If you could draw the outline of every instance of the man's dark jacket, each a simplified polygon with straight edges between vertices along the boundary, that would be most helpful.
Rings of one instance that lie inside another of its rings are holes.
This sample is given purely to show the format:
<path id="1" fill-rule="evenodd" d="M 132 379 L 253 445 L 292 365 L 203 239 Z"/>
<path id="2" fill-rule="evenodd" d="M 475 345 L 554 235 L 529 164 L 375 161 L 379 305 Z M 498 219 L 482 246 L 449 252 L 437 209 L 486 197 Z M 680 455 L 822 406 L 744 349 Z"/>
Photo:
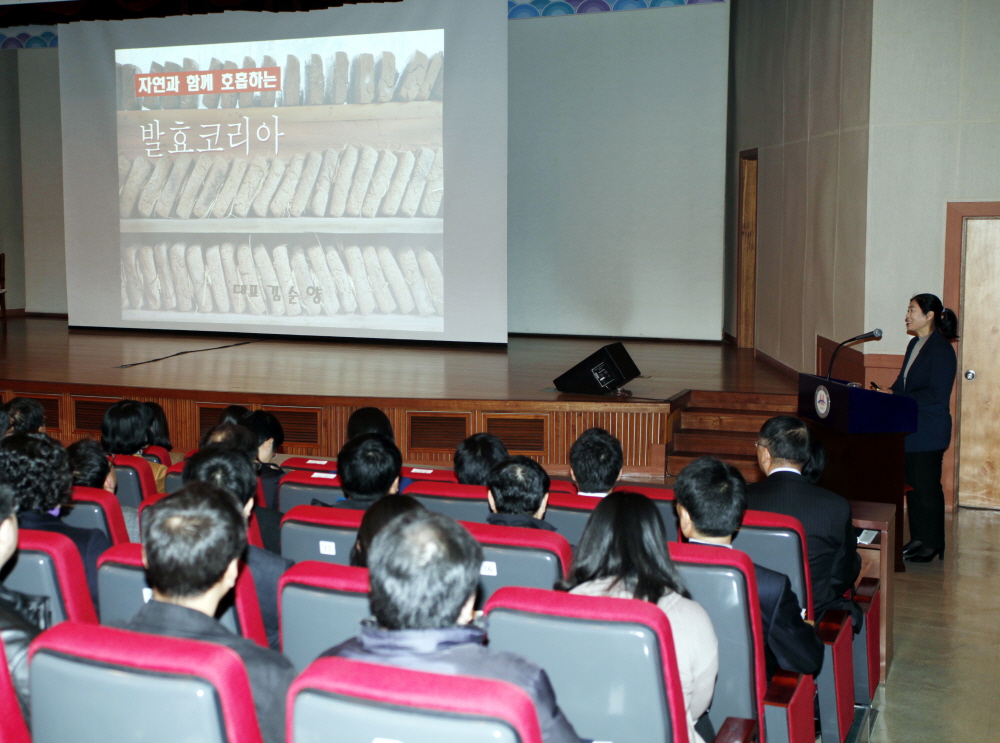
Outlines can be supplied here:
<path id="1" fill-rule="evenodd" d="M 579 739 L 572 726 L 558 707 L 552 687 L 545 671 L 517 655 L 508 652 L 492 651 L 485 647 L 486 634 L 483 629 L 472 626 L 455 626 L 439 629 L 383 630 L 364 622 L 360 635 L 324 652 L 322 657 L 335 656 L 415 670 L 442 674 L 472 676 L 496 679 L 513 683 L 526 691 L 535 703 L 543 740 L 547 743 L 578 743 Z"/>
<path id="2" fill-rule="evenodd" d="M 788 671 L 811 675 L 818 674 L 822 666 L 825 648 L 812 627 L 803 620 L 797 598 L 786 575 L 755 564 L 758 592 L 766 650 L 767 675 L 769 680 L 778 668 Z"/>
<path id="3" fill-rule="evenodd" d="M 73 540 L 81 556 L 91 596 L 96 608 L 98 602 L 97 579 L 97 561 L 101 554 L 113 545 L 105 533 L 99 529 L 90 529 L 74 527 L 62 521 L 59 517 L 36 511 L 25 511 L 18 514 L 19 528 L 46 531 L 63 534 Z"/>

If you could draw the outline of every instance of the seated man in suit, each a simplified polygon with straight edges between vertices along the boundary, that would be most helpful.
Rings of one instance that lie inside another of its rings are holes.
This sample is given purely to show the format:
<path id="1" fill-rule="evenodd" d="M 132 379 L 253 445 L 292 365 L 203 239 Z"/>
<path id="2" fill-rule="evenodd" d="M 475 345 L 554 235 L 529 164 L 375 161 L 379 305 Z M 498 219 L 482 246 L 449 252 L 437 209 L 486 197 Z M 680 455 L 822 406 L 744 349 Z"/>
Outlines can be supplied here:
<path id="1" fill-rule="evenodd" d="M 144 514 L 143 557 L 148 581 L 154 596 L 123 628 L 131 631 L 211 642 L 230 647 L 240 656 L 246 666 L 262 737 L 265 743 L 283 743 L 285 739 L 285 696 L 295 674 L 292 664 L 283 655 L 230 632 L 214 618 L 220 601 L 235 585 L 238 574 L 238 561 L 246 546 L 246 525 L 236 501 L 230 493 L 207 484 L 194 481 L 149 507 Z"/>
<path id="2" fill-rule="evenodd" d="M 700 457 L 682 470 L 676 480 L 674 487 L 680 530 L 690 542 L 732 549 L 732 537 L 741 524 L 746 507 L 746 487 L 744 479 L 737 469 L 713 457 Z M 820 672 L 824 655 L 824 647 L 810 624 L 804 620 L 802 612 L 787 576 L 755 564 L 764 638 L 766 645 L 767 674 L 769 680 L 778 668 L 793 672 L 814 675 Z M 725 627 L 715 629 L 721 635 L 725 633 Z"/>
<path id="3" fill-rule="evenodd" d="M 855 632 L 860 631 L 864 615 L 860 608 L 842 595 L 853 588 L 861 567 L 850 504 L 846 499 L 809 481 L 802 473 L 813 452 L 812 440 L 804 422 L 792 416 L 780 416 L 769 419 L 761 429 L 757 445 L 759 467 L 767 476 L 766 480 L 747 486 L 748 508 L 795 517 L 802 523 L 806 535 L 815 615 L 819 619 L 827 609 L 841 609 L 851 612 Z"/>
<path id="4" fill-rule="evenodd" d="M 525 527 L 556 532 L 556 527 L 544 521 L 549 496 L 550 478 L 544 469 L 535 461 L 525 456 L 515 456 L 494 466 L 490 471 L 487 479 L 488 493 L 488 502 L 491 513 L 487 518 L 487 523 L 495 525 Z"/>
<path id="5" fill-rule="evenodd" d="M 257 479 L 253 466 L 245 455 L 240 452 L 209 447 L 194 454 L 185 463 L 182 476 L 184 484 L 195 481 L 203 482 L 228 491 L 235 496 L 241 507 L 244 518 L 248 520 L 256 511 L 253 500 L 257 486 Z M 282 574 L 295 563 L 291 560 L 255 546 L 248 544 L 245 559 L 253 578 L 269 645 L 272 649 L 280 650 L 278 595 L 278 583 Z"/>
<path id="6" fill-rule="evenodd" d="M 284 441 L 283 427 L 277 417 L 269 411 L 258 410 L 247 414 L 240 420 L 240 424 L 255 435 L 257 444 L 256 457 L 258 475 L 261 479 L 267 507 L 277 509 L 277 496 L 280 479 L 287 472 L 272 461 Z"/>
<path id="7" fill-rule="evenodd" d="M 583 432 L 570 448 L 570 476 L 577 487 L 580 495 L 598 497 L 602 497 L 608 494 L 620 478 L 623 470 L 623 452 L 621 444 L 615 436 L 600 428 L 592 428 Z"/>
<path id="8" fill-rule="evenodd" d="M 92 598 L 97 604 L 97 559 L 112 544 L 103 530 L 73 527 L 63 522 L 60 516 L 60 508 L 69 503 L 72 485 L 72 473 L 67 453 L 60 443 L 43 433 L 22 433 L 9 436 L 0 441 L 0 481 L 8 483 L 14 488 L 19 528 L 61 533 L 73 541 L 81 556 Z"/>
<path id="9" fill-rule="evenodd" d="M 487 649 L 485 631 L 471 623 L 483 556 L 481 547 L 466 530 L 446 516 L 419 509 L 397 516 L 374 537 L 367 557 L 371 581 L 370 604 L 374 619 L 364 621 L 360 635 L 325 652 L 323 656 L 336 656 L 421 671 L 490 678 L 511 682 L 525 690 L 535 703 L 543 740 L 547 743 L 577 743 L 578 737 L 558 706 L 546 672 L 518 655 Z"/>
<path id="10" fill-rule="evenodd" d="M 508 459 L 508 453 L 502 441 L 496 436 L 486 433 L 477 433 L 461 442 L 455 450 L 453 465 L 455 474 L 460 484 L 487 486 L 487 477 L 494 466 Z"/>
<path id="11" fill-rule="evenodd" d="M 366 433 L 350 439 L 338 453 L 337 470 L 345 497 L 334 503 L 335 507 L 359 510 L 365 510 L 383 495 L 399 493 L 400 473 L 402 462 L 401 453 L 392 440 L 379 433 Z"/>
<path id="12" fill-rule="evenodd" d="M 12 683 L 26 721 L 30 723 L 28 660 L 28 652 L 31 641 L 49 624 L 50 616 L 47 599 L 23 594 L 6 588 L 0 583 L 0 635 Z M 12 488 L 5 483 L 0 485 L 0 571 L 18 551 L 18 522 L 15 513 L 15 494 Z"/>
<path id="13" fill-rule="evenodd" d="M 223 449 L 239 452 L 252 464 L 257 473 L 258 438 L 251 430 L 240 424 L 221 423 L 210 429 L 203 437 L 198 450 Z M 265 549 L 275 554 L 280 554 L 280 524 L 283 514 L 274 508 L 256 505 L 256 501 L 252 511 L 258 524 Z"/>

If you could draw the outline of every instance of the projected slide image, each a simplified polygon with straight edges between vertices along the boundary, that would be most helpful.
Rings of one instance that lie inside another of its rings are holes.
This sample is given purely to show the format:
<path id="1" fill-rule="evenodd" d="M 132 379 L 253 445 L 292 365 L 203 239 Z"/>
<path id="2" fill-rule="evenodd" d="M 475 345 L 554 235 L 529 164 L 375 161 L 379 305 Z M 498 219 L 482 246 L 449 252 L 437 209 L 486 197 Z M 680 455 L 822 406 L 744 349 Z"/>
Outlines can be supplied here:
<path id="1" fill-rule="evenodd" d="M 123 319 L 444 332 L 444 271 L 443 30 L 116 51 L 118 90 L 118 157 Z"/>

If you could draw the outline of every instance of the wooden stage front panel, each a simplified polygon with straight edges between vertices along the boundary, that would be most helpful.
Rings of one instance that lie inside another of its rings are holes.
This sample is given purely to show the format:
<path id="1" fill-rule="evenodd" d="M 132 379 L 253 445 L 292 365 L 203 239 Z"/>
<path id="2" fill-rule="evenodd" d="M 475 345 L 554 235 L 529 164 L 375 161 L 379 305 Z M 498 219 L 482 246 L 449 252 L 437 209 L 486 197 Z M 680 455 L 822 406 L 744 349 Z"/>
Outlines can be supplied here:
<path id="1" fill-rule="evenodd" d="M 217 421 L 220 409 L 233 403 L 270 410 L 280 418 L 286 433 L 284 453 L 331 457 L 344 445 L 348 416 L 359 407 L 373 405 L 387 412 L 406 462 L 449 463 L 458 441 L 483 430 L 498 435 L 513 453 L 531 455 L 556 475 L 568 472 L 568 448 L 580 432 L 596 425 L 607 429 L 623 442 L 627 476 L 657 480 L 664 478 L 666 449 L 670 439 L 670 398 L 690 388 L 727 391 L 788 392 L 795 388 L 786 378 L 746 353 L 722 344 L 627 340 L 626 346 L 644 375 L 628 385 L 636 397 L 626 399 L 560 395 L 550 381 L 609 340 L 513 336 L 507 348 L 303 340 L 265 339 L 246 345 L 183 355 L 125 369 L 116 367 L 181 352 L 247 341 L 248 337 L 114 331 L 67 330 L 66 321 L 31 318 L 11 321 L 0 355 L 0 386 L 4 401 L 18 395 L 36 397 L 45 405 L 49 432 L 66 443 L 99 435 L 101 418 L 109 405 L 122 398 L 159 402 L 167 413 L 174 445 L 179 449 L 195 448 L 202 433 Z"/>

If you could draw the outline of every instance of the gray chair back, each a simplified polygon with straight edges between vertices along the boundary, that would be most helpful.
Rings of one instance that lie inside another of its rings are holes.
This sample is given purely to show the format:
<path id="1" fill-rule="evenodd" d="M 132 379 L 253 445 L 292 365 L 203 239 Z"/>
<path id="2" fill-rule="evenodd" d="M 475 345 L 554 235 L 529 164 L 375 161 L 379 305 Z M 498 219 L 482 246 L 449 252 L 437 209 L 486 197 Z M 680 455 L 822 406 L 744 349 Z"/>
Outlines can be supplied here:
<path id="1" fill-rule="evenodd" d="M 167 494 L 175 492 L 181 488 L 183 484 L 182 476 L 181 472 L 172 471 L 167 473 L 165 479 L 165 484 L 164 489 Z"/>
<path id="2" fill-rule="evenodd" d="M 407 707 L 396 707 L 371 703 L 366 700 L 326 693 L 317 690 L 305 689 L 296 696 L 294 704 L 294 720 L 292 734 L 288 743 L 301 743 L 328 740 L 332 729 L 337 731 L 337 740 L 346 743 L 438 743 L 444 741 L 460 741 L 464 743 L 519 743 L 520 739 L 510 726 L 500 721 L 484 718 L 466 718 Z"/>
<path id="3" fill-rule="evenodd" d="M 358 635 L 361 621 L 370 615 L 367 587 L 363 585 L 351 585 L 351 581 L 337 582 L 317 581 L 297 577 L 293 580 L 283 580 L 279 600 L 280 604 L 282 652 L 291 660 L 297 671 L 301 671 L 325 651 Z M 334 567 L 359 573 L 364 569 Z M 356 583 L 367 583 L 367 574 L 364 570 L 364 580 Z"/>
<path id="4" fill-rule="evenodd" d="M 426 495 L 415 492 L 408 492 L 406 495 L 410 495 L 422 503 L 428 510 L 444 514 L 458 521 L 465 521 L 477 523 L 487 523 L 487 518 L 491 512 L 486 499 L 476 499 L 457 497 Z"/>
<path id="5" fill-rule="evenodd" d="M 343 497 L 343 490 L 338 486 L 287 481 L 280 483 L 278 493 L 278 511 L 287 512 L 297 505 L 311 505 L 314 500 L 331 506 Z"/>
<path id="6" fill-rule="evenodd" d="M 100 529 L 111 541 L 111 535 L 105 512 L 100 503 L 84 501 L 74 501 L 70 507 L 63 507 L 61 514 L 61 520 L 66 524 L 74 527 L 88 529 Z"/>
<path id="7" fill-rule="evenodd" d="M 555 526 L 559 534 L 563 536 L 573 545 L 578 544 L 592 512 L 591 510 L 554 506 L 550 504 L 547 509 L 544 520 Z"/>
<path id="8" fill-rule="evenodd" d="M 484 559 L 480 576 L 480 590 L 476 608 L 480 608 L 495 591 L 503 587 L 510 586 L 550 589 L 563 577 L 563 566 L 558 556 L 549 550 L 490 544 L 482 544 Z"/>
<path id="9" fill-rule="evenodd" d="M 138 508 L 143 499 L 143 495 L 138 474 L 133 467 L 125 466 L 115 465 L 117 480 L 116 496 L 123 507 L 127 507 Z"/>
<path id="10" fill-rule="evenodd" d="M 5 576 L 2 581 L 6 588 L 28 594 L 48 597 L 52 626 L 67 620 L 67 614 L 54 562 L 51 556 L 41 551 L 19 549 L 5 568 Z"/>
<path id="11" fill-rule="evenodd" d="M 734 547 L 748 554 L 754 563 L 784 574 L 788 576 L 801 608 L 808 608 L 808 583 L 806 577 L 804 556 L 806 552 L 800 536 L 794 529 L 785 527 L 753 525 L 743 524 L 733 541 Z"/>
<path id="12" fill-rule="evenodd" d="M 708 565 L 685 562 L 674 557 L 675 564 L 693 599 L 704 608 L 710 617 L 719 643 L 719 671 L 712 703 L 708 713 L 713 726 L 719 730 L 727 717 L 758 719 L 755 668 L 755 645 L 748 608 L 748 589 L 745 577 L 739 568 L 722 565 Z"/>
<path id="13" fill-rule="evenodd" d="M 31 667 L 32 738 L 34 743 L 123 743 L 141 740 L 145 743 L 175 743 L 179 741 L 196 741 L 207 743 L 226 743 L 217 692 L 209 682 L 195 677 L 159 674 L 118 666 L 111 666 L 42 650 L 34 656 Z"/>
<path id="14" fill-rule="evenodd" d="M 637 623 L 593 620 L 508 609 L 501 606 L 489 610 L 489 649 L 517 653 L 545 669 L 564 713 L 582 738 L 619 743 L 646 743 L 672 740 L 672 728 L 666 697 L 658 638 L 649 627 Z"/>
<path id="15" fill-rule="evenodd" d="M 298 563 L 307 560 L 315 560 L 342 565 L 349 565 L 350 552 L 356 540 L 357 534 L 357 527 L 327 525 L 291 520 L 287 520 L 280 526 L 281 555 Z"/>

